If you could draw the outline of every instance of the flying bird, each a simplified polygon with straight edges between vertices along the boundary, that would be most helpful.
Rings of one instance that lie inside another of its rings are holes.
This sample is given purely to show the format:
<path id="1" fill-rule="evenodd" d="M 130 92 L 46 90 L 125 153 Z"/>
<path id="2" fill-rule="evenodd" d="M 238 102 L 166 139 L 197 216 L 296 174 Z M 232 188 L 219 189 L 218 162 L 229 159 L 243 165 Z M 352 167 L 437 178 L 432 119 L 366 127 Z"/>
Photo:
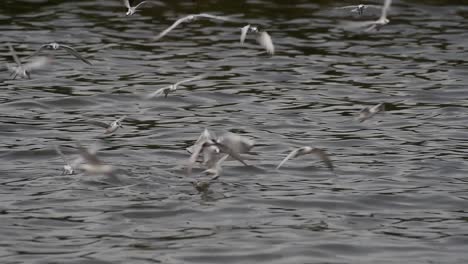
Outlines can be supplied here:
<path id="1" fill-rule="evenodd" d="M 136 5 L 137 6 L 132 7 L 130 4 L 129 0 L 123 0 L 123 2 L 125 6 L 128 10 L 126 13 L 127 16 L 132 15 L 136 12 L 138 7 L 139 7 L 143 4 L 147 2 L 148 1 L 143 1 Z"/>
<path id="2" fill-rule="evenodd" d="M 358 15 L 363 15 L 365 10 L 370 9 L 380 9 L 381 7 L 377 5 L 370 5 L 360 4 L 358 5 L 353 5 L 341 7 L 336 8 L 339 9 L 343 9 L 350 10 L 350 12 L 360 14 Z"/>
<path id="3" fill-rule="evenodd" d="M 79 59 L 85 63 L 89 65 L 92 65 L 91 62 L 90 62 L 82 56 L 73 48 L 69 46 L 61 44 L 55 42 L 53 43 L 45 44 L 43 45 L 31 55 L 26 58 L 29 58 L 35 56 L 45 49 L 54 50 L 63 49 L 69 53 L 70 54 Z"/>
<path id="4" fill-rule="evenodd" d="M 13 47 L 9 44 L 8 44 L 11 56 L 13 57 L 16 64 L 16 66 L 11 66 L 7 64 L 7 66 L 8 70 L 12 72 L 9 76 L 13 75 L 13 79 L 16 79 L 18 76 L 22 78 L 29 78 L 30 80 L 30 75 L 31 71 L 36 70 L 42 69 L 52 61 L 52 57 L 39 57 L 25 64 L 22 64 L 17 55 L 16 52 Z"/>
<path id="5" fill-rule="evenodd" d="M 318 156 L 332 172 L 334 170 L 333 165 L 329 157 L 329 156 L 324 150 L 307 146 L 303 147 L 301 147 L 294 150 L 287 155 L 276 168 L 277 170 L 287 161 L 292 158 L 294 158 L 308 154 L 314 154 Z"/>
<path id="6" fill-rule="evenodd" d="M 375 21 L 354 22 L 350 23 L 350 27 L 355 28 L 368 27 L 364 30 L 366 31 L 370 31 L 374 30 L 379 31 L 382 27 L 390 22 L 390 21 L 387 17 L 388 11 L 390 7 L 392 0 L 385 0 L 381 15 L 379 19 Z"/>
<path id="7" fill-rule="evenodd" d="M 249 32 L 255 33 L 257 37 L 256 36 L 257 41 L 261 47 L 262 46 L 265 49 L 268 54 L 273 55 L 275 51 L 274 45 L 270 35 L 265 31 L 259 31 L 258 28 L 249 24 L 241 28 L 241 32 L 240 41 L 241 44 L 244 44 L 246 37 Z"/>
<path id="8" fill-rule="evenodd" d="M 203 13 L 199 14 L 194 14 L 188 15 L 179 19 L 172 24 L 172 25 L 155 37 L 154 36 L 153 40 L 156 41 L 160 39 L 171 31 L 175 28 L 180 24 L 186 22 L 191 22 L 197 19 L 198 18 L 207 18 L 216 20 L 227 21 L 231 21 L 233 20 L 229 17 L 222 16 L 218 16 Z"/>
<path id="9" fill-rule="evenodd" d="M 179 85 L 196 80 L 199 80 L 205 77 L 205 75 L 200 75 L 198 76 L 197 76 L 179 81 L 174 84 L 161 88 L 154 92 L 146 96 L 146 99 L 151 99 L 157 96 L 164 94 L 165 97 L 167 97 L 169 93 L 174 92 L 176 91 Z"/>
<path id="10" fill-rule="evenodd" d="M 380 103 L 372 107 L 366 107 L 360 111 L 358 118 L 357 118 L 359 122 L 363 122 L 368 119 L 372 117 L 376 114 L 380 112 L 385 111 L 385 105 L 384 103 Z"/>
<path id="11" fill-rule="evenodd" d="M 110 134 L 114 132 L 119 128 L 123 128 L 122 123 L 121 125 L 122 121 L 127 117 L 125 115 L 108 124 L 106 123 L 94 120 L 86 121 L 89 123 L 106 129 L 104 133 L 106 134 Z"/>

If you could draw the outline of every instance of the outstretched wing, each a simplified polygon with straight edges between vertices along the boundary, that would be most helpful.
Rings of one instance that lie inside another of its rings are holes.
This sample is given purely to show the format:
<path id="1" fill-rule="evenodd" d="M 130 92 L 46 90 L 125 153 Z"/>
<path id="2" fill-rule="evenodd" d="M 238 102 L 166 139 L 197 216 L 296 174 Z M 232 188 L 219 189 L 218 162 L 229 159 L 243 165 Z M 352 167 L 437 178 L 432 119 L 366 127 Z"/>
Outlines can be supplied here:
<path id="1" fill-rule="evenodd" d="M 106 124 L 106 123 L 94 120 L 88 120 L 87 123 L 107 129 L 109 126 L 109 124 Z"/>
<path id="2" fill-rule="evenodd" d="M 248 31 L 250 27 L 250 23 L 249 25 L 247 25 L 241 28 L 241 32 L 240 41 L 241 44 L 244 44 Z"/>
<path id="3" fill-rule="evenodd" d="M 392 0 L 385 0 L 384 5 L 382 9 L 382 12 L 381 16 L 379 20 L 385 20 L 387 16 Z"/>
<path id="4" fill-rule="evenodd" d="M 84 160 L 90 164 L 96 165 L 102 163 L 97 157 L 95 153 L 92 153 L 85 148 L 79 143 L 77 143 L 77 148 L 78 146 L 79 153 Z"/>
<path id="5" fill-rule="evenodd" d="M 138 9 L 141 5 L 146 3 L 148 1 L 143 1 L 141 2 L 135 6 L 135 9 Z"/>
<path id="6" fill-rule="evenodd" d="M 70 162 L 69 161 L 63 153 L 58 145 L 54 145 L 55 150 L 57 153 L 67 165 L 70 165 Z"/>
<path id="7" fill-rule="evenodd" d="M 165 91 L 166 89 L 170 89 L 170 86 L 165 87 L 161 88 L 156 91 L 151 93 L 146 96 L 145 95 L 145 99 L 151 99 L 157 96 L 162 95 Z"/>
<path id="8" fill-rule="evenodd" d="M 37 55 L 44 49 L 50 45 L 51 44 L 44 44 L 32 54 L 24 58 L 27 59 L 28 59 Z"/>
<path id="9" fill-rule="evenodd" d="M 278 170 L 285 162 L 294 157 L 296 157 L 297 154 L 300 149 L 299 147 L 298 149 L 296 149 L 290 152 L 280 163 L 276 168 Z"/>
<path id="10" fill-rule="evenodd" d="M 22 67 L 21 61 L 19 59 L 16 53 L 16 52 L 11 44 L 8 44 L 8 45 L 10 52 L 10 53 L 18 67 Z"/>
<path id="11" fill-rule="evenodd" d="M 92 65 L 88 60 L 83 57 L 73 48 L 69 46 L 65 45 L 60 45 L 61 48 L 63 48 L 69 53 L 77 58 L 81 60 L 85 63 L 89 65 Z"/>
<path id="12" fill-rule="evenodd" d="M 130 9 L 131 7 L 129 1 L 130 0 L 123 0 L 123 2 L 126 8 Z"/>
<path id="13" fill-rule="evenodd" d="M 331 159 L 330 159 L 328 154 L 323 150 L 321 149 L 315 148 L 310 152 L 316 154 L 325 164 L 332 172 L 334 169 Z"/>
<path id="14" fill-rule="evenodd" d="M 162 32 L 157 36 L 152 39 L 156 41 L 158 40 L 167 34 L 176 27 L 180 24 L 187 20 L 191 19 L 193 16 L 194 15 L 189 15 L 179 19 L 175 22 L 168 28 Z"/>
<path id="15" fill-rule="evenodd" d="M 268 54 L 273 55 L 275 50 L 274 47 L 272 40 L 269 34 L 265 31 L 262 32 L 258 34 L 260 34 L 257 38 L 258 43 L 266 50 Z"/>
<path id="16" fill-rule="evenodd" d="M 180 85 L 181 84 L 182 84 L 196 80 L 197 80 L 201 79 L 205 77 L 205 74 L 204 74 L 190 78 L 182 80 L 178 82 L 176 82 L 174 86 L 176 87 Z"/>
<path id="17" fill-rule="evenodd" d="M 248 166 L 249 166 L 242 158 L 239 153 L 238 153 L 234 151 L 230 148 L 227 146 L 221 143 L 217 142 L 216 145 L 220 150 L 222 152 L 227 154 L 238 161 L 242 163 L 243 165 Z"/>
<path id="18" fill-rule="evenodd" d="M 233 20 L 229 17 L 221 16 L 217 16 L 204 13 L 202 13 L 200 14 L 199 14 L 193 16 L 199 17 L 203 17 L 213 19 L 225 21 L 231 21 Z"/>
<path id="19" fill-rule="evenodd" d="M 190 156 L 187 168 L 187 174 L 190 175 L 192 171 L 193 166 L 195 163 L 200 153 L 205 145 L 205 141 L 201 142 L 200 143 L 193 146 L 193 151 L 191 156 Z"/>

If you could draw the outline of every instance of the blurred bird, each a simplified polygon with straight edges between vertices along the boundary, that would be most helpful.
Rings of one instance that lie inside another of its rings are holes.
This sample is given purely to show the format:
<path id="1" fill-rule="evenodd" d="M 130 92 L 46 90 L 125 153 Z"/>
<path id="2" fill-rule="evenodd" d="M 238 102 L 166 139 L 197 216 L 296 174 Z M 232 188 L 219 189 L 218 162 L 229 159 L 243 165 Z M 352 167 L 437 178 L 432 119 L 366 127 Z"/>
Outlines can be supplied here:
<path id="1" fill-rule="evenodd" d="M 48 65 L 52 61 L 52 57 L 39 57 L 23 65 L 19 59 L 13 47 L 9 44 L 8 45 L 11 56 L 13 57 L 16 64 L 16 66 L 10 66 L 8 63 L 7 66 L 8 70 L 12 72 L 9 76 L 13 75 L 13 79 L 15 79 L 19 76 L 21 78 L 29 78 L 30 80 L 30 75 L 31 71 L 41 69 Z"/>
<path id="2" fill-rule="evenodd" d="M 126 117 L 125 115 L 121 117 L 114 121 L 109 124 L 106 124 L 106 123 L 94 120 L 87 121 L 88 123 L 105 128 L 106 129 L 104 133 L 106 134 L 110 134 L 114 132 L 119 128 L 123 128 L 122 124 L 121 123 Z"/>
<path id="3" fill-rule="evenodd" d="M 266 31 L 259 31 L 258 28 L 249 24 L 241 28 L 241 32 L 240 41 L 241 44 L 244 44 L 246 37 L 249 32 L 255 33 L 257 36 L 257 42 L 266 50 L 268 54 L 273 55 L 275 51 L 274 45 L 270 36 Z"/>
<path id="4" fill-rule="evenodd" d="M 80 169 L 82 169 L 88 173 L 91 174 L 97 175 L 102 174 L 100 175 L 105 175 L 118 180 L 114 174 L 115 170 L 113 166 L 105 164 L 99 159 L 98 160 L 97 154 L 85 148 L 79 143 L 77 143 L 77 146 L 80 154 L 82 158 L 85 163 L 80 165 Z"/>
<path id="5" fill-rule="evenodd" d="M 353 5 L 341 7 L 336 8 L 339 9 L 343 9 L 350 10 L 350 12 L 360 14 L 358 15 L 363 15 L 364 11 L 368 9 L 380 9 L 381 7 L 382 6 L 374 5 L 370 5 L 361 4 L 357 5 Z"/>
<path id="6" fill-rule="evenodd" d="M 123 0 L 123 2 L 125 6 L 128 10 L 126 13 L 127 16 L 132 15 L 136 12 L 138 7 L 139 7 L 143 4 L 147 2 L 148 1 L 143 1 L 136 5 L 137 6 L 132 7 L 130 4 L 129 0 Z"/>
<path id="7" fill-rule="evenodd" d="M 380 103 L 375 106 L 371 107 L 366 107 L 360 111 L 358 118 L 357 118 L 359 122 L 363 122 L 368 119 L 372 117 L 376 114 L 382 111 L 385 111 L 385 107 L 384 103 Z"/>
<path id="8" fill-rule="evenodd" d="M 162 32 L 157 36 L 152 39 L 156 41 L 160 39 L 180 24 L 184 22 L 191 22 L 198 18 L 207 18 L 216 20 L 227 21 L 231 21 L 233 20 L 229 17 L 223 16 L 218 16 L 203 13 L 199 14 L 193 14 L 183 17 L 179 19 L 175 22 L 168 28 Z"/>
<path id="9" fill-rule="evenodd" d="M 176 91 L 179 85 L 196 80 L 199 80 L 205 77 L 205 75 L 201 75 L 179 81 L 174 84 L 161 88 L 154 92 L 146 96 L 146 99 L 151 99 L 157 96 L 164 94 L 165 97 L 167 97 L 169 93 L 174 92 Z"/>
<path id="10" fill-rule="evenodd" d="M 66 157 L 61 150 L 59 146 L 55 145 L 55 149 L 58 155 L 61 157 L 65 164 L 63 167 L 62 175 L 71 175 L 75 174 L 74 166 L 69 161 Z"/>
<path id="11" fill-rule="evenodd" d="M 35 56 L 41 52 L 44 49 L 54 50 L 63 49 L 69 53 L 70 54 L 79 59 L 85 63 L 89 65 L 92 65 L 88 60 L 83 57 L 73 48 L 69 46 L 61 44 L 55 42 L 53 43 L 45 44 L 43 45 L 31 55 L 26 58 L 29 58 Z"/>
<path id="12" fill-rule="evenodd" d="M 379 19 L 375 21 L 354 22 L 352 22 L 348 27 L 355 28 L 367 27 L 365 31 L 379 30 L 385 25 L 389 23 L 390 21 L 387 17 L 388 11 L 390 7 L 392 0 L 385 0 L 381 15 Z"/>
<path id="13" fill-rule="evenodd" d="M 277 170 L 287 161 L 292 158 L 294 158 L 308 154 L 314 154 L 318 156 L 332 172 L 334 170 L 333 165 L 330 159 L 328 154 L 323 150 L 316 148 L 315 148 L 307 146 L 299 148 L 298 148 L 289 153 L 281 162 L 276 168 Z"/>

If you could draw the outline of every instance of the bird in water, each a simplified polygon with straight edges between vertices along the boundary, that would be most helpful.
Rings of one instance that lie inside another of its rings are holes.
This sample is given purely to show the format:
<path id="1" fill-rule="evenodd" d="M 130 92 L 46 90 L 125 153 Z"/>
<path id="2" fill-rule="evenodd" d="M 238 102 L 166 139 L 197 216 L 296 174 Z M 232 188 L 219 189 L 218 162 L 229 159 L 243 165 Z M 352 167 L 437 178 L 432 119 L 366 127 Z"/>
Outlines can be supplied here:
<path id="1" fill-rule="evenodd" d="M 19 75 L 20 78 L 26 78 L 31 79 L 30 73 L 33 71 L 41 69 L 48 65 L 49 65 L 52 60 L 52 57 L 39 57 L 35 58 L 31 61 L 25 64 L 22 64 L 16 53 L 16 52 L 13 47 L 9 44 L 8 44 L 11 56 L 13 57 L 16 64 L 16 66 L 10 66 L 8 63 L 7 66 L 8 70 L 12 72 L 9 76 L 13 75 L 12 79 L 16 79 Z"/>
<path id="2" fill-rule="evenodd" d="M 372 117 L 376 114 L 380 112 L 385 111 L 385 105 L 384 103 L 380 103 L 372 107 L 366 107 L 360 111 L 359 115 L 358 115 L 357 119 L 359 122 L 363 122 L 368 119 Z"/>
<path id="3" fill-rule="evenodd" d="M 164 94 L 164 97 L 167 97 L 169 93 L 174 92 L 176 91 L 179 85 L 196 80 L 199 80 L 205 77 L 205 75 L 200 75 L 198 76 L 197 76 L 179 81 L 174 84 L 161 88 L 154 92 L 146 96 L 146 99 L 151 99 L 157 96 Z"/>
<path id="4" fill-rule="evenodd" d="M 137 10 L 140 6 L 146 3 L 147 3 L 147 1 L 143 1 L 138 4 L 137 5 L 133 7 L 130 5 L 130 1 L 128 0 L 123 0 L 123 2 L 125 6 L 128 10 L 126 13 L 127 16 L 133 15 Z"/>
<path id="5" fill-rule="evenodd" d="M 292 158 L 294 158 L 308 154 L 314 154 L 318 156 L 332 172 L 334 169 L 333 165 L 329 157 L 329 156 L 324 150 L 308 146 L 304 146 L 293 150 L 284 158 L 276 168 L 277 170 L 287 161 Z"/>
<path id="6" fill-rule="evenodd" d="M 257 29 L 259 28 L 255 26 L 251 26 L 250 24 L 241 28 L 241 32 L 240 41 L 241 44 L 244 44 L 246 38 L 248 33 L 255 33 L 257 37 L 256 39 L 260 46 L 261 46 L 265 49 L 268 54 L 272 55 L 276 52 L 275 51 L 274 45 L 270 35 L 265 31 L 261 31 Z"/>
<path id="7" fill-rule="evenodd" d="M 173 23 L 173 24 L 158 35 L 152 39 L 155 41 L 159 40 L 175 28 L 180 24 L 184 22 L 190 22 L 194 21 L 199 18 L 207 18 L 215 20 L 227 21 L 231 21 L 233 20 L 229 17 L 222 16 L 218 16 L 203 13 L 199 14 L 194 14 L 188 15 L 179 19 Z"/>
<path id="8" fill-rule="evenodd" d="M 45 49 L 54 50 L 62 49 L 64 50 L 75 57 L 79 59 L 85 63 L 89 65 L 92 65 L 91 62 L 90 62 L 78 53 L 75 49 L 70 46 L 65 45 L 54 42 L 52 43 L 50 43 L 42 45 L 41 47 L 32 54 L 26 58 L 28 58 L 33 57 L 40 53 L 41 51 Z"/>
<path id="9" fill-rule="evenodd" d="M 127 117 L 125 115 L 108 124 L 106 123 L 94 120 L 91 120 L 87 122 L 89 123 L 106 129 L 104 133 L 106 134 L 110 134 L 114 132 L 119 128 L 123 128 L 122 123 L 121 125 L 122 121 Z"/>

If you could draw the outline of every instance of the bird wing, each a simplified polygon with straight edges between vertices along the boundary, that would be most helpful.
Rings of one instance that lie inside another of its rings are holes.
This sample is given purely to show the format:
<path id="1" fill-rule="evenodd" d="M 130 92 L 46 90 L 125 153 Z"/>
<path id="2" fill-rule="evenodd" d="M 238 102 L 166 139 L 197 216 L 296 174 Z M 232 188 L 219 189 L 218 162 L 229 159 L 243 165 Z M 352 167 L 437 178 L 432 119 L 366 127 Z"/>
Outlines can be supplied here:
<path id="1" fill-rule="evenodd" d="M 311 152 L 312 153 L 316 154 L 325 164 L 332 172 L 334 169 L 333 165 L 329 157 L 329 156 L 324 150 L 316 148 L 313 148 Z"/>
<path id="2" fill-rule="evenodd" d="M 107 129 L 109 126 L 109 124 L 102 122 L 94 120 L 88 120 L 87 123 Z"/>
<path id="3" fill-rule="evenodd" d="M 149 94 L 144 98 L 148 99 L 151 99 L 155 97 L 163 94 L 165 90 L 170 88 L 170 86 L 165 87 L 161 88 L 156 91 Z"/>
<path id="4" fill-rule="evenodd" d="M 350 5 L 349 6 L 339 7 L 334 8 L 336 9 L 354 9 L 358 7 L 357 5 Z"/>
<path id="5" fill-rule="evenodd" d="M 177 87 L 181 84 L 189 82 L 196 80 L 198 80 L 203 78 L 206 76 L 203 74 L 201 75 L 190 78 L 182 80 L 178 82 L 176 82 L 174 86 Z"/>
<path id="6" fill-rule="evenodd" d="M 18 67 L 22 67 L 21 61 L 19 59 L 16 53 L 16 52 L 11 44 L 8 44 L 8 45 L 11 55 L 13 58 Z"/>
<path id="7" fill-rule="evenodd" d="M 102 164 L 102 163 L 97 157 L 95 153 L 94 154 L 90 152 L 79 143 L 77 143 L 77 148 L 78 146 L 79 153 L 84 160 L 91 164 L 97 165 L 98 164 Z"/>
<path id="8" fill-rule="evenodd" d="M 54 145 L 55 150 L 57 153 L 62 159 L 66 164 L 71 166 L 69 161 L 63 153 L 58 145 Z"/>
<path id="9" fill-rule="evenodd" d="M 193 166 L 195 163 L 200 153 L 203 149 L 206 141 L 202 141 L 204 142 L 200 142 L 200 143 L 193 146 L 193 151 L 191 156 L 190 156 L 187 168 L 187 174 L 190 175 L 192 171 Z"/>
<path id="10" fill-rule="evenodd" d="M 385 106 L 384 103 L 379 103 L 378 105 L 374 106 L 371 108 L 370 107 L 370 112 L 375 114 L 377 113 L 385 110 Z"/>
<path id="11" fill-rule="evenodd" d="M 244 44 L 248 31 L 250 27 L 250 23 L 249 25 L 247 25 L 241 28 L 241 32 L 240 41 L 241 44 Z"/>
<path id="12" fill-rule="evenodd" d="M 130 0 L 123 0 L 123 2 L 126 8 L 130 9 L 131 7 L 129 1 Z"/>
<path id="13" fill-rule="evenodd" d="M 49 57 L 36 57 L 38 58 L 34 58 L 31 62 L 29 62 L 24 65 L 24 69 L 27 71 L 30 71 L 42 68 L 50 63 L 53 60 Z"/>
<path id="14" fill-rule="evenodd" d="M 238 161 L 242 163 L 243 165 L 248 166 L 249 166 L 242 158 L 237 152 L 233 151 L 230 147 L 218 142 L 214 143 L 217 145 L 221 152 L 222 152 L 227 154 Z"/>
<path id="15" fill-rule="evenodd" d="M 265 48 L 268 54 L 273 55 L 275 50 L 274 47 L 272 40 L 269 34 L 265 31 L 264 31 L 260 33 L 260 34 L 257 38 L 258 43 L 264 48 Z"/>
<path id="16" fill-rule="evenodd" d="M 297 148 L 299 149 L 296 149 L 290 152 L 280 163 L 276 168 L 278 170 L 285 162 L 294 157 L 296 157 L 297 154 L 301 148 Z"/>
<path id="17" fill-rule="evenodd" d="M 88 60 L 83 57 L 73 48 L 69 46 L 65 45 L 60 45 L 61 48 L 63 48 L 69 53 L 77 58 L 81 60 L 85 63 L 89 65 L 92 65 Z"/>
<path id="18" fill-rule="evenodd" d="M 117 122 L 121 122 L 128 116 L 125 115 L 121 117 L 116 120 Z"/>
<path id="19" fill-rule="evenodd" d="M 134 7 L 136 9 L 140 7 L 138 6 L 142 6 L 141 5 L 146 3 L 148 1 L 143 1 L 141 2 Z"/>
<path id="20" fill-rule="evenodd" d="M 27 59 L 28 59 L 37 55 L 45 48 L 51 44 L 44 44 L 32 54 L 24 58 Z"/>
<path id="21" fill-rule="evenodd" d="M 172 24 L 172 25 L 162 32 L 157 36 L 152 39 L 156 41 L 158 40 L 167 34 L 176 27 L 180 24 L 187 20 L 188 20 L 194 15 L 189 15 L 179 19 Z"/>
<path id="22" fill-rule="evenodd" d="M 384 5 L 382 9 L 382 13 L 381 16 L 379 20 L 385 20 L 387 16 L 388 11 L 390 7 L 392 0 L 385 0 Z"/>
<path id="23" fill-rule="evenodd" d="M 217 16 L 204 13 L 200 13 L 202 14 L 193 15 L 196 17 L 202 17 L 214 19 L 218 20 L 227 21 L 232 21 L 232 19 L 228 17 L 222 16 Z"/>

